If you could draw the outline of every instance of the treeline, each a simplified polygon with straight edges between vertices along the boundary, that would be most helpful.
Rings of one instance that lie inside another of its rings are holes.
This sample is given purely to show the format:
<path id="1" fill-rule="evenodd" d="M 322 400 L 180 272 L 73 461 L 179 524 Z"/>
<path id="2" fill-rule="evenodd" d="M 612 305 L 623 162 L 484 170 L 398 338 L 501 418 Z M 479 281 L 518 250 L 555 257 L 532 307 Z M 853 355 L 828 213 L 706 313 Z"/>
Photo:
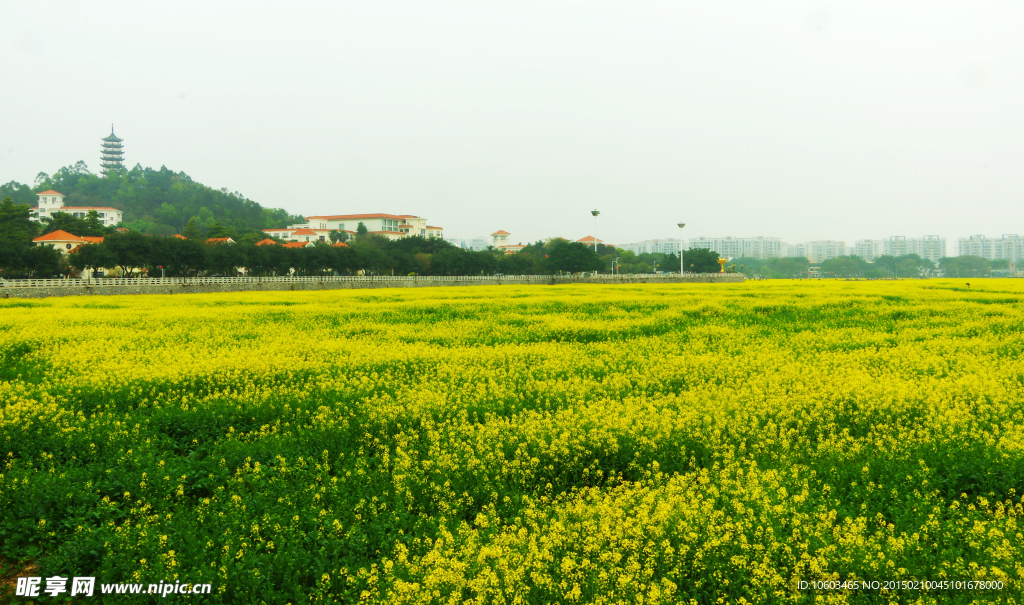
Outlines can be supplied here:
<path id="1" fill-rule="evenodd" d="M 110 269 L 123 276 L 158 276 L 237 275 L 242 267 L 251 276 L 265 276 L 295 274 L 304 275 L 481 275 L 506 274 L 515 275 L 573 273 L 598 270 L 603 264 L 594 250 L 582 244 L 559 239 L 531 244 L 515 255 L 494 250 L 474 251 L 461 249 L 442 240 L 410 237 L 392 241 L 370 233 L 351 238 L 345 246 L 335 246 L 328 242 L 319 242 L 307 247 L 287 247 L 277 239 L 274 244 L 256 245 L 248 235 L 237 243 L 210 244 L 202 238 L 152 236 L 133 231 L 111 233 L 100 226 L 103 242 L 85 244 L 65 255 L 48 245 L 36 246 L 31 242 L 46 226 L 29 220 L 28 208 L 6 197 L 0 204 L 0 275 L 6 278 L 59 276 Z M 69 216 L 54 219 L 66 222 Z M 74 219 L 87 223 L 91 219 Z"/>
<path id="2" fill-rule="evenodd" d="M 638 255 L 633 252 L 604 246 L 599 244 L 598 251 L 604 261 L 604 271 L 611 271 L 613 259 L 617 261 L 615 265 L 616 271 L 623 274 L 638 273 L 646 274 L 658 272 L 680 273 L 680 261 L 679 256 L 673 253 L 643 253 Z M 697 248 L 687 250 L 682 254 L 686 273 L 702 273 L 719 272 L 721 268 L 718 262 L 719 254 L 706 249 Z"/>
<path id="3" fill-rule="evenodd" d="M 1009 268 L 1006 260 L 989 260 L 975 256 L 943 257 L 936 263 L 914 254 L 899 256 L 881 255 L 870 262 L 858 256 L 848 256 L 825 260 L 817 266 L 822 277 L 879 279 L 879 278 L 928 277 L 942 275 L 948 277 L 959 277 L 986 276 Z M 805 257 L 768 259 L 736 258 L 728 262 L 727 269 L 753 276 L 777 278 L 807 277 L 812 265 Z"/>
<path id="4" fill-rule="evenodd" d="M 286 210 L 266 208 L 238 193 L 215 189 L 193 181 L 187 174 L 165 168 L 155 169 L 136 165 L 133 169 L 102 176 L 92 174 L 84 162 L 80 161 L 73 165 L 62 168 L 53 174 L 39 173 L 32 186 L 13 181 L 0 186 L 0 199 L 10 196 L 16 204 L 37 205 L 36 192 L 52 189 L 65 195 L 65 206 L 109 206 L 124 211 L 124 226 L 141 233 L 157 235 L 171 235 L 182 232 L 191 218 L 203 233 L 216 223 L 240 233 L 280 227 L 303 221 L 302 217 L 290 215 Z"/>

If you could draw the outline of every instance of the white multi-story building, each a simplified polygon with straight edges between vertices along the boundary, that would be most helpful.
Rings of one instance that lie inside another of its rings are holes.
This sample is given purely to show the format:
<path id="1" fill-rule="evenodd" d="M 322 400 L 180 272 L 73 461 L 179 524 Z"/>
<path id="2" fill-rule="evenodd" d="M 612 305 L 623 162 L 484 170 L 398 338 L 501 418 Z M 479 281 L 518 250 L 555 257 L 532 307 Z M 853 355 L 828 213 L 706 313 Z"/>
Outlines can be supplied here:
<path id="1" fill-rule="evenodd" d="M 1003 259 L 1015 264 L 1024 259 L 1024 239 L 1015 234 L 1005 234 L 999 239 L 993 241 L 992 251 L 994 258 Z"/>
<path id="2" fill-rule="evenodd" d="M 946 238 L 936 235 L 926 235 L 920 238 L 914 238 L 911 240 L 911 254 L 916 254 L 922 258 L 933 262 L 937 262 L 942 258 L 946 256 Z"/>
<path id="3" fill-rule="evenodd" d="M 807 255 L 806 246 L 801 243 L 793 244 L 783 243 L 782 248 L 782 257 L 789 258 L 806 257 Z"/>
<path id="4" fill-rule="evenodd" d="M 959 238 L 958 243 L 958 256 L 979 256 L 989 260 L 993 260 L 993 240 L 982 235 L 975 235 L 965 238 Z"/>
<path id="5" fill-rule="evenodd" d="M 326 242 L 330 241 L 330 234 L 332 230 L 324 229 L 296 228 L 269 229 L 262 230 L 269 236 L 285 240 L 289 242 Z M 350 236 L 355 235 L 355 231 L 345 231 Z"/>
<path id="6" fill-rule="evenodd" d="M 49 190 L 37 194 L 39 199 L 38 206 L 32 209 L 31 219 L 36 222 L 40 222 L 45 218 L 52 218 L 57 212 L 63 212 L 78 218 L 86 218 L 90 211 L 96 211 L 103 226 L 115 226 L 123 221 L 123 211 L 110 207 L 82 207 L 64 206 L 64 195 L 54 190 Z"/>
<path id="7" fill-rule="evenodd" d="M 818 240 L 802 244 L 805 257 L 812 263 L 820 263 L 826 260 L 837 258 L 846 254 L 846 249 L 845 242 L 833 240 Z"/>
<path id="8" fill-rule="evenodd" d="M 779 238 L 761 236 L 745 238 L 737 238 L 728 236 L 719 238 L 699 237 L 690 239 L 689 248 L 701 248 L 710 250 L 718 253 L 720 257 L 729 258 L 748 257 L 760 259 L 783 257 L 783 244 Z"/>
<path id="9" fill-rule="evenodd" d="M 885 242 L 882 240 L 862 240 L 855 242 L 853 247 L 852 254 L 857 256 L 869 262 L 873 262 L 875 258 L 885 254 Z"/>
<path id="10" fill-rule="evenodd" d="M 623 250 L 631 251 L 635 254 L 649 254 L 653 253 L 674 254 L 678 255 L 680 251 L 680 247 L 684 240 L 674 238 L 668 238 L 664 239 L 655 239 L 618 246 L 616 247 Z"/>
<path id="11" fill-rule="evenodd" d="M 288 229 L 308 229 L 333 231 L 333 230 L 357 232 L 360 222 L 364 225 L 369 233 L 380 235 L 389 239 L 398 239 L 411 236 L 418 236 L 426 238 L 443 237 L 443 228 L 427 225 L 427 219 L 412 215 L 396 215 L 380 213 L 370 214 L 330 215 L 308 216 L 305 223 L 289 226 Z"/>
<path id="12" fill-rule="evenodd" d="M 491 234 L 491 245 L 499 249 L 509 244 L 509 239 L 510 233 L 503 230 L 499 230 Z"/>
<path id="13" fill-rule="evenodd" d="M 1016 263 L 1024 258 L 1024 239 L 1015 234 L 1005 234 L 999 238 L 991 238 L 981 235 L 977 235 L 958 239 L 958 255 L 963 256 L 970 255 L 979 256 L 988 260 L 1001 259 Z"/>

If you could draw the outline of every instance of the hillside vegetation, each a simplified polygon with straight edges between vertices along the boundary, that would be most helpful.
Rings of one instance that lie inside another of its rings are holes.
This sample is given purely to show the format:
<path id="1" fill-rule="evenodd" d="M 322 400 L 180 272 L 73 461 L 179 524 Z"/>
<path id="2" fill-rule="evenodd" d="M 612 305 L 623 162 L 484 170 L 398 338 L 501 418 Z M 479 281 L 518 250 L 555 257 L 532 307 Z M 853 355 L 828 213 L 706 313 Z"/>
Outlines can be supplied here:
<path id="1" fill-rule="evenodd" d="M 10 195 L 16 204 L 37 205 L 36 192 L 52 189 L 64 193 L 67 206 L 109 206 L 123 210 L 125 225 L 138 232 L 159 235 L 171 235 L 183 231 L 189 219 L 195 217 L 197 226 L 204 232 L 217 222 L 240 233 L 284 226 L 303 219 L 284 210 L 266 208 L 236 192 L 232 193 L 224 189 L 218 190 L 196 182 L 183 172 L 175 172 L 163 166 L 159 169 L 137 166 L 132 169 L 105 177 L 92 174 L 81 160 L 75 165 L 62 168 L 52 175 L 39 173 L 33 187 L 12 181 L 0 187 L 0 200 Z"/>

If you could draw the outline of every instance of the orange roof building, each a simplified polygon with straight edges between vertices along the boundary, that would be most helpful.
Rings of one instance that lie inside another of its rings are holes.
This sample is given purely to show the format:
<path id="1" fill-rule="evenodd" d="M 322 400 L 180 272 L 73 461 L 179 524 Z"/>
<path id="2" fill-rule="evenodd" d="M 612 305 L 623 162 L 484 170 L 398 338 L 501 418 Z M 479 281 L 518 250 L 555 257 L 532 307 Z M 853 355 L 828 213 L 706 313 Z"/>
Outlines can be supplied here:
<path id="1" fill-rule="evenodd" d="M 228 237 L 223 237 L 221 238 L 210 238 L 206 239 L 206 243 L 213 244 L 219 244 L 224 243 L 233 244 L 236 242 L 232 238 Z"/>
<path id="2" fill-rule="evenodd" d="M 277 243 L 274 239 L 267 238 L 255 243 L 256 246 L 277 245 Z"/>
<path id="3" fill-rule="evenodd" d="M 96 243 L 95 240 L 103 241 L 103 237 L 94 237 L 84 238 L 62 230 L 56 230 L 56 231 L 43 235 L 32 240 L 36 246 L 44 246 L 48 245 L 66 254 L 87 243 Z"/>

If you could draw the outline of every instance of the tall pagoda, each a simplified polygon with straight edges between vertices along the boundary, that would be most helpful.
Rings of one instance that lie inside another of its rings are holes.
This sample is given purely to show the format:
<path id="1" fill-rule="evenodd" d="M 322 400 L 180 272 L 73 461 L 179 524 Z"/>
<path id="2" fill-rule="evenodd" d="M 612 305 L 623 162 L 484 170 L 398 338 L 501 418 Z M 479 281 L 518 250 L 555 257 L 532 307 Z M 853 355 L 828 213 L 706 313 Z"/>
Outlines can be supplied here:
<path id="1" fill-rule="evenodd" d="M 120 171 L 124 169 L 123 161 L 124 157 L 123 147 L 122 145 L 123 139 L 119 138 L 114 134 L 113 124 L 110 135 L 102 139 L 101 159 L 103 176 L 106 176 L 112 170 Z"/>

